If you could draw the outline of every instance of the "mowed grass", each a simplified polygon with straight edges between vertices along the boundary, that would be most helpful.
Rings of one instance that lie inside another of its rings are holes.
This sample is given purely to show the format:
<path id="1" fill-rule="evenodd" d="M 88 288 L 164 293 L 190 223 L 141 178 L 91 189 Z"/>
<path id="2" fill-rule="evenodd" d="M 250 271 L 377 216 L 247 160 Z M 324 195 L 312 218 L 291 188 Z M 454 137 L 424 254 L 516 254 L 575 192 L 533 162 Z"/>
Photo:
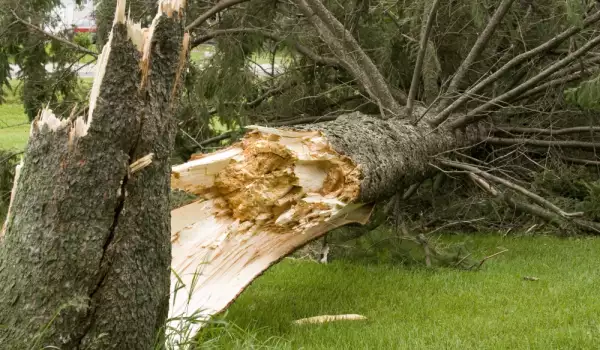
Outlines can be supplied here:
<path id="1" fill-rule="evenodd" d="M 23 150 L 26 146 L 30 130 L 30 125 L 27 116 L 25 115 L 23 106 L 19 95 L 14 91 L 18 90 L 19 82 L 13 79 L 10 84 L 13 89 L 12 91 L 4 87 L 5 95 L 5 103 L 0 104 L 0 149 L 6 149 Z M 93 78 L 80 78 L 83 87 L 89 89 L 93 82 Z"/>
<path id="2" fill-rule="evenodd" d="M 0 106 L 0 149 L 9 149 L 20 150 L 24 149 L 28 139 L 30 126 L 29 127 L 28 119 L 23 110 L 23 106 L 19 104 L 4 104 Z"/>
<path id="3" fill-rule="evenodd" d="M 0 104 L 0 149 L 7 149 L 22 150 L 25 146 L 27 142 L 29 134 L 29 126 L 28 119 L 24 112 L 23 106 L 21 102 L 14 92 L 4 87 L 5 104 Z M 12 87 L 14 88 L 19 84 L 14 80 L 10 82 Z"/>
<path id="4" fill-rule="evenodd" d="M 487 261 L 479 271 L 464 271 L 448 268 L 431 269 L 385 264 L 366 264 L 360 261 L 339 261 L 326 265 L 298 260 L 285 260 L 271 269 L 250 286 L 228 310 L 224 318 L 238 329 L 243 329 L 258 340 L 253 343 L 286 349 L 600 349 L 600 272 L 598 268 L 600 239 L 594 238 L 564 239 L 553 237 L 504 237 L 496 235 L 467 236 L 459 235 L 442 238 L 447 241 L 470 240 L 475 256 L 482 257 L 504 248 L 510 249 L 505 253 Z M 291 325 L 292 320 L 318 315 L 355 313 L 367 316 L 368 321 L 348 321 L 319 325 Z M 248 340 L 230 336 L 219 338 L 217 348 L 246 348 Z M 524 276 L 538 277 L 537 281 L 524 280 Z"/>

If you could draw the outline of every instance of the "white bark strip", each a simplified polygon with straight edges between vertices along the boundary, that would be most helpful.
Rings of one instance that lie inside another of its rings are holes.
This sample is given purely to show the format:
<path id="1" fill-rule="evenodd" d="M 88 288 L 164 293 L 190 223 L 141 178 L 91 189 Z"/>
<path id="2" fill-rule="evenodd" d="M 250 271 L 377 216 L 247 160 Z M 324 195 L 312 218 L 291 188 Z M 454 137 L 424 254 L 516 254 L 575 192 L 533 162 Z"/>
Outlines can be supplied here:
<path id="1" fill-rule="evenodd" d="M 23 160 L 21 160 L 21 161 L 15 168 L 15 174 L 12 187 L 10 200 L 8 210 L 6 216 L 6 218 L 1 231 L 0 232 L 0 241 L 2 238 L 5 234 L 9 221 L 11 214 L 11 210 L 16 192 L 17 190 L 17 186 L 19 178 L 23 164 Z"/>

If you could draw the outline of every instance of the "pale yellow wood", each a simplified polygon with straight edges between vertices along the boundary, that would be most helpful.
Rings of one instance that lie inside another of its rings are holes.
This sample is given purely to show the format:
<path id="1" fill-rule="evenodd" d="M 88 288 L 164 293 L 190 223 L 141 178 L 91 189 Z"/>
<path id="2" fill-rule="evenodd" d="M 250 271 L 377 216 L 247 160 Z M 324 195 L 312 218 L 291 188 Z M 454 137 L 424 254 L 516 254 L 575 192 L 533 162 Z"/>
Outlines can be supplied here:
<path id="1" fill-rule="evenodd" d="M 360 170 L 350 159 L 335 152 L 320 132 L 294 131 L 252 126 L 253 131 L 240 142 L 230 147 L 211 154 L 194 156 L 189 162 L 173 167 L 171 187 L 200 195 L 203 199 L 172 211 L 171 231 L 172 237 L 172 288 L 169 326 L 192 333 L 202 327 L 203 323 L 190 323 L 187 319 L 204 320 L 224 310 L 251 282 L 272 265 L 302 246 L 331 230 L 349 223 L 366 223 L 373 207 L 353 202 L 359 192 Z"/>
<path id="2" fill-rule="evenodd" d="M 211 316 L 224 310 L 251 282 L 268 268 L 290 253 L 334 228 L 351 223 L 366 223 L 372 210 L 370 206 L 351 205 L 346 212 L 342 212 L 328 220 L 301 233 L 291 232 L 282 234 L 265 229 L 254 233 L 237 234 L 233 231 L 228 234 L 227 229 L 234 221 L 229 218 L 216 218 L 210 214 L 213 207 L 213 200 L 198 202 L 172 211 L 172 228 L 185 228 L 172 232 L 172 268 L 174 272 L 171 282 L 172 287 L 170 318 L 194 316 L 198 319 L 207 319 Z M 201 220 L 193 224 L 189 224 L 192 212 L 197 212 Z M 170 326 L 177 328 L 187 327 L 176 319 L 171 322 Z M 202 327 L 202 323 L 190 327 L 196 330 Z"/>

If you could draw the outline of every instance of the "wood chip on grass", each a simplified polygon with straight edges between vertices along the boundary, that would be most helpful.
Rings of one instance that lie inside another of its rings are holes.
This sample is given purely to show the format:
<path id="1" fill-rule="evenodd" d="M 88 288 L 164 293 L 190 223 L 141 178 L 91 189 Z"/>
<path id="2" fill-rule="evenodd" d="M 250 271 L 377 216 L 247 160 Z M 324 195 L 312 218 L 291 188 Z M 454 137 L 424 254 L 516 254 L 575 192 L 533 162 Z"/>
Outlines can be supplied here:
<path id="1" fill-rule="evenodd" d="M 366 320 L 368 319 L 364 316 L 356 314 L 345 314 L 343 315 L 323 315 L 300 319 L 293 321 L 293 324 L 299 325 L 308 324 L 319 324 L 331 322 L 335 321 L 354 320 L 352 321 L 361 320 Z"/>

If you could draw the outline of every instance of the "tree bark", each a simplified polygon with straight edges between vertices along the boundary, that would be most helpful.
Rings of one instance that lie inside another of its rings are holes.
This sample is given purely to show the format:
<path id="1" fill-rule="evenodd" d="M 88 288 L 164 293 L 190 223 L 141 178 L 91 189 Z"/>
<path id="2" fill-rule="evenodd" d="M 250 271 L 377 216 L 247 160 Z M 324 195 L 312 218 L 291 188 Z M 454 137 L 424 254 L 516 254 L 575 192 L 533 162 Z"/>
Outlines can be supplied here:
<path id="1" fill-rule="evenodd" d="M 54 347 L 64 349 L 151 349 L 161 337 L 168 309 L 170 250 L 169 180 L 170 166 L 169 161 L 175 130 L 172 116 L 187 55 L 188 36 L 183 34 L 183 9 L 178 1 L 160 2 L 157 16 L 149 30 L 125 20 L 125 1 L 119 0 L 112 31 L 99 59 L 87 117 L 59 120 L 47 109 L 32 124 L 31 134 L 0 249 L 0 344 L 7 349 Z"/>
<path id="2" fill-rule="evenodd" d="M 302 127 L 308 130 L 319 130 L 325 135 L 327 140 L 338 153 L 348 156 L 360 167 L 362 175 L 359 196 L 354 200 L 364 203 L 368 203 L 391 197 L 397 192 L 431 176 L 436 170 L 432 165 L 436 162 L 432 157 L 441 153 L 473 144 L 481 139 L 481 131 L 477 125 L 471 126 L 463 132 L 456 131 L 446 128 L 435 130 L 426 123 L 430 118 L 426 116 L 417 126 L 413 125 L 409 119 L 395 119 L 385 120 L 356 113 L 337 118 L 335 121 L 315 124 Z M 415 113 L 419 114 L 423 113 L 423 108 L 415 108 Z"/>

